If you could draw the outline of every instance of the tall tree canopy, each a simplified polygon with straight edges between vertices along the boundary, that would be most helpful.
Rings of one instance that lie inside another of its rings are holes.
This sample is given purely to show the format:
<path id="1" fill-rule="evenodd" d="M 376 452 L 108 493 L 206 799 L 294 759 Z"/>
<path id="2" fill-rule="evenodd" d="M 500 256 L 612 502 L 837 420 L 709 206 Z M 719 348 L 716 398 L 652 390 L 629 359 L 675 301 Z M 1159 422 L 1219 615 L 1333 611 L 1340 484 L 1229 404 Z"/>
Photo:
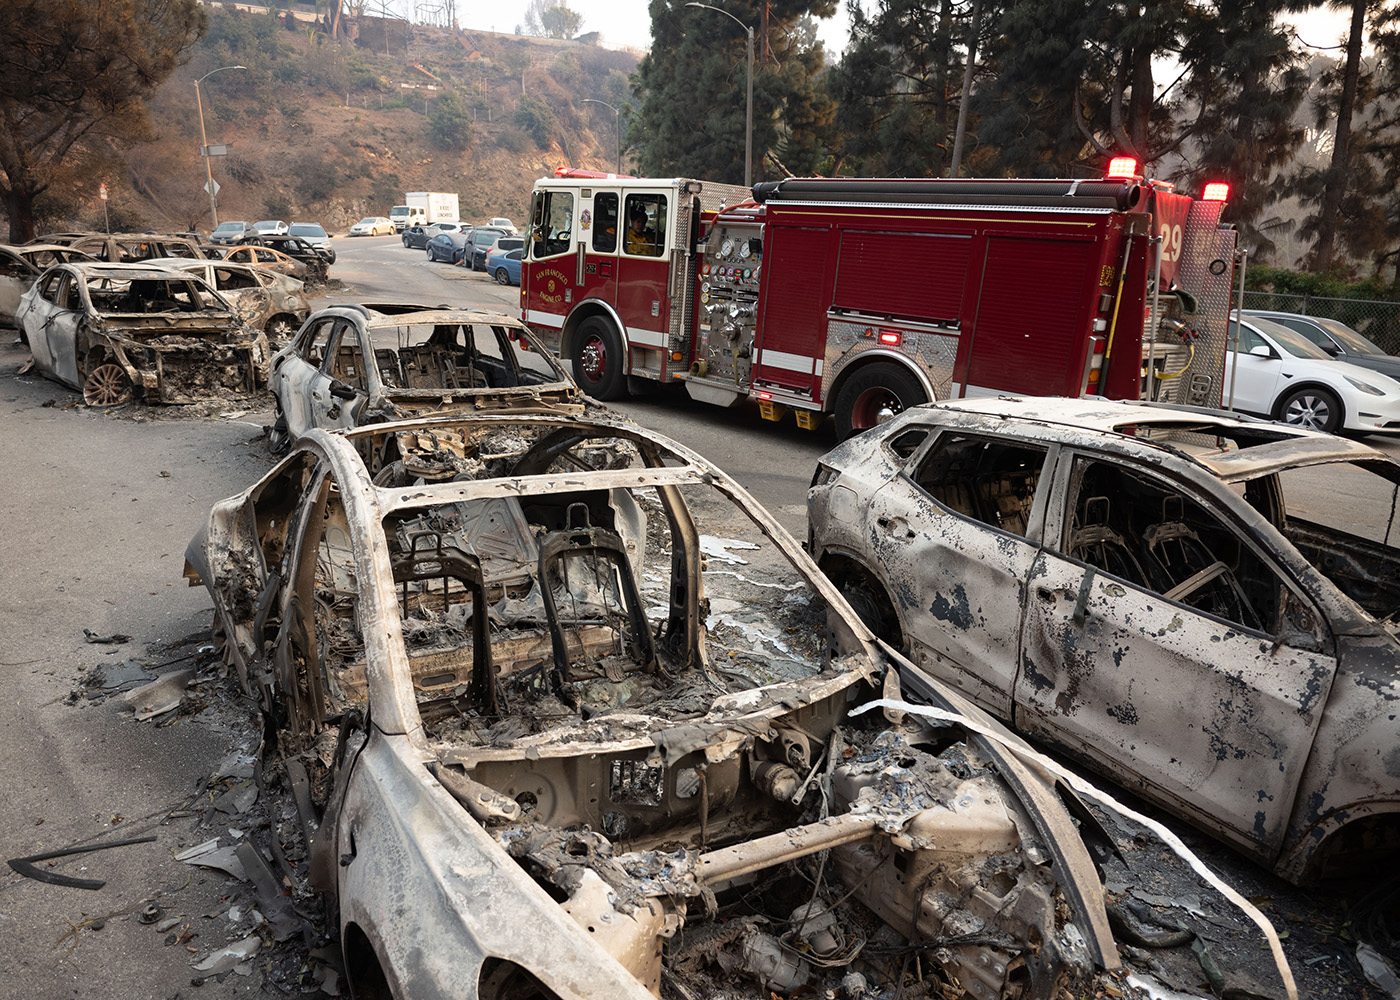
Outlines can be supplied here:
<path id="1" fill-rule="evenodd" d="M 721 182 L 743 183 L 748 40 L 744 28 L 717 11 L 685 6 L 682 0 L 652 0 L 653 45 L 634 76 L 642 106 L 630 129 L 630 144 L 638 150 L 641 173 L 654 176 L 685 175 Z M 764 155 L 770 152 L 794 174 L 813 173 L 827 154 L 823 137 L 835 107 L 815 80 L 825 60 L 809 16 L 828 17 L 836 11 L 836 0 L 723 0 L 712 4 L 755 31 L 753 173 L 756 180 L 765 176 Z"/>
<path id="2" fill-rule="evenodd" d="M 9 215 L 11 242 L 22 242 L 33 238 L 34 199 L 107 145 L 141 141 L 151 133 L 143 101 L 185 60 L 206 26 L 205 12 L 192 0 L 11 0 L 0 7 L 0 36 L 6 40 L 4 60 L 0 60 L 0 194 Z"/>

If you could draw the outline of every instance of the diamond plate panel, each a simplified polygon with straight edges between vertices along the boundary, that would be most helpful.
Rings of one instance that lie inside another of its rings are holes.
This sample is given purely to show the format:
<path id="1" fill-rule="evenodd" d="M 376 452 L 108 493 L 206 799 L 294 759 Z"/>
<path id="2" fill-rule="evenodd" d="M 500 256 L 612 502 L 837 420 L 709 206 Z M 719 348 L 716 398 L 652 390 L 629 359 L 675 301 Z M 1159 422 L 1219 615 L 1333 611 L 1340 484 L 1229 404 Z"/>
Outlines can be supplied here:
<path id="1" fill-rule="evenodd" d="M 1172 401 L 1214 407 L 1221 407 L 1237 235 L 1235 231 L 1218 229 L 1222 202 L 1196 202 L 1188 216 L 1177 277 L 1177 286 L 1195 296 L 1198 309 L 1194 316 L 1182 315 L 1200 334 L 1195 343 L 1195 357 L 1172 389 Z"/>
<path id="2" fill-rule="evenodd" d="M 884 355 L 901 355 L 925 373 L 933 387 L 935 399 L 948 399 L 951 395 L 951 385 L 959 338 L 956 334 L 932 332 L 902 327 L 896 323 L 882 322 L 877 329 L 901 332 L 901 342 L 896 348 L 864 335 L 873 325 L 869 323 L 857 323 L 841 320 L 829 320 L 821 389 L 823 404 L 830 404 L 832 387 L 847 368 L 864 354 L 874 351 Z"/>

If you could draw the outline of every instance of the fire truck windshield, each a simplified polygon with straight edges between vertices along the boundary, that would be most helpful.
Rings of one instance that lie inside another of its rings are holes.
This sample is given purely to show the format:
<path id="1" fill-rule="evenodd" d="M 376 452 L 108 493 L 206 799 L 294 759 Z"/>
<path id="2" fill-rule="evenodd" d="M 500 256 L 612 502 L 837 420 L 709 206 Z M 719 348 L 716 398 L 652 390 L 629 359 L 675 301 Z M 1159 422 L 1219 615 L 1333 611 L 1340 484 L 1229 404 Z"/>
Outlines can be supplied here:
<path id="1" fill-rule="evenodd" d="M 538 193 L 532 227 L 532 258 L 537 259 L 558 255 L 569 251 L 572 223 L 574 212 L 574 195 L 568 191 L 544 191 Z"/>

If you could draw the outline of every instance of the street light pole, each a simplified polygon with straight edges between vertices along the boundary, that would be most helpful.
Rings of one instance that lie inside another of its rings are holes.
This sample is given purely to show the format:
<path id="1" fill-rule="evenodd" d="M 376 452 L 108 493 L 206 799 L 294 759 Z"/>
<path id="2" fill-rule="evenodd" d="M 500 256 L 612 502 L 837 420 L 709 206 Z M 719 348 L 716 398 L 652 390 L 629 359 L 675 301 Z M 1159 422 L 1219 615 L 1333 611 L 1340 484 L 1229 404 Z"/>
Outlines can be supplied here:
<path id="1" fill-rule="evenodd" d="M 206 189 L 209 195 L 212 221 L 212 228 L 217 228 L 219 224 L 209 151 L 202 110 L 202 101 L 200 89 L 200 84 L 211 75 L 226 70 L 243 70 L 248 67 L 239 65 L 221 67 L 209 72 L 195 81 L 198 114 L 200 123 L 201 135 L 201 153 L 206 163 Z"/>
<path id="2" fill-rule="evenodd" d="M 616 163 L 615 172 L 621 177 L 621 148 L 620 125 L 620 111 L 621 109 L 601 100 L 591 99 L 581 99 L 581 103 L 596 103 L 609 108 L 614 111 L 616 120 L 615 130 L 616 138 Z"/>
<path id="3" fill-rule="evenodd" d="M 747 37 L 747 88 L 746 111 L 745 156 L 745 186 L 752 188 L 752 158 L 754 35 L 753 28 L 723 9 L 699 2 L 687 2 L 685 6 L 709 9 L 727 16 L 745 30 Z"/>

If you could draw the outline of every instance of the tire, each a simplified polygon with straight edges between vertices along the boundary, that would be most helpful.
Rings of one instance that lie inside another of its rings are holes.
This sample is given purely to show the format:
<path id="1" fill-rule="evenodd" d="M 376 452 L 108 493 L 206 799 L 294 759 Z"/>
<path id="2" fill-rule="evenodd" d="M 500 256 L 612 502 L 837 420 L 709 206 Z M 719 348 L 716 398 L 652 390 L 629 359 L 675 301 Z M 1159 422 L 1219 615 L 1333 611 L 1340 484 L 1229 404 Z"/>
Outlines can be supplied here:
<path id="1" fill-rule="evenodd" d="M 278 406 L 275 422 L 268 432 L 268 440 L 270 453 L 274 456 L 282 456 L 288 452 L 292 443 L 292 438 L 285 417 Z"/>
<path id="2" fill-rule="evenodd" d="M 279 314 L 270 318 L 265 326 L 264 331 L 269 338 L 279 341 L 284 341 L 291 337 L 297 328 L 294 318 L 286 314 Z"/>
<path id="3" fill-rule="evenodd" d="M 1340 400 L 1331 390 L 1318 387 L 1304 387 L 1292 391 L 1281 398 L 1276 407 L 1277 419 L 1289 424 L 1335 434 L 1341 427 L 1344 417 L 1344 410 Z"/>
<path id="4" fill-rule="evenodd" d="M 429 261 L 435 261 L 435 260 L 431 246 L 425 246 L 425 252 Z"/>
<path id="5" fill-rule="evenodd" d="M 927 393 L 912 373 L 898 364 L 881 362 L 871 364 L 858 370 L 845 381 L 837 394 L 834 407 L 838 439 L 842 440 L 876 426 L 899 412 L 928 401 Z"/>
<path id="6" fill-rule="evenodd" d="M 617 399 L 624 395 L 626 383 L 622 342 L 617 332 L 610 321 L 598 316 L 593 316 L 583 321 L 575 335 L 572 365 L 575 381 L 584 392 L 600 400 L 609 401 Z"/>
<path id="7" fill-rule="evenodd" d="M 409 248 L 409 241 L 406 236 L 402 238 L 402 243 L 404 248 Z"/>
<path id="8" fill-rule="evenodd" d="M 500 267 L 495 272 L 494 276 L 497 283 L 501 285 L 507 285 L 511 284 L 509 275 L 507 271 L 504 267 Z"/>

